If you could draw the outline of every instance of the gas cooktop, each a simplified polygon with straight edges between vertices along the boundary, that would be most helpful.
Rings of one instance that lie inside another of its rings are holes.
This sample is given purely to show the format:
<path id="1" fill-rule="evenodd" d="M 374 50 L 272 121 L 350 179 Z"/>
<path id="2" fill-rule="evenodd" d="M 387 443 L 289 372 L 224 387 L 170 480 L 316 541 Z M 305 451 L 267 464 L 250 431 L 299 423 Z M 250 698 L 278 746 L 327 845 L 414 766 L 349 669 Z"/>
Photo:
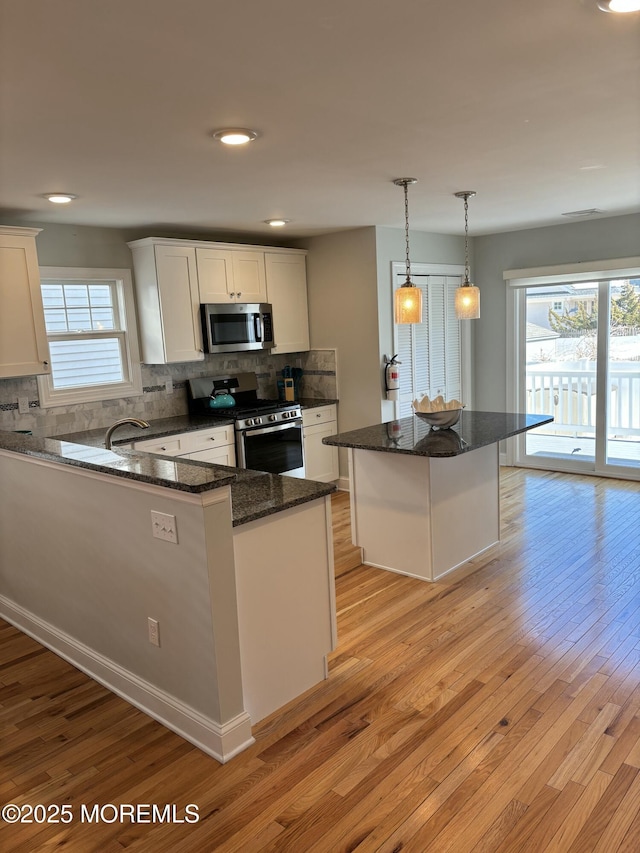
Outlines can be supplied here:
<path id="1" fill-rule="evenodd" d="M 301 417 L 300 405 L 296 402 L 261 398 L 257 396 L 257 379 L 255 374 L 237 374 L 232 376 L 206 377 L 188 380 L 187 384 L 189 408 L 190 412 L 215 418 L 234 419 L 237 430 L 253 426 L 270 425 Z M 211 404 L 216 392 L 223 392 L 232 396 L 234 400 L 233 405 L 213 408 Z"/>

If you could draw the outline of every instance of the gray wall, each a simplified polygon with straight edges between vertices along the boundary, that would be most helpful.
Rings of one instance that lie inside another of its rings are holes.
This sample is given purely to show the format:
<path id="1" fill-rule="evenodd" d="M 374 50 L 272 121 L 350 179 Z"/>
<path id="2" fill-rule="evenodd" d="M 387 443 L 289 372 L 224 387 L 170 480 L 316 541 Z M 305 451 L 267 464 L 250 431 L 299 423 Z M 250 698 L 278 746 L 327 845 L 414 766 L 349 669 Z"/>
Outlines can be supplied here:
<path id="1" fill-rule="evenodd" d="M 338 393 L 340 398 L 339 421 L 341 431 L 379 422 L 378 332 L 377 276 L 376 265 L 376 228 L 368 227 L 318 237 L 303 241 L 309 251 L 307 265 L 311 348 L 316 349 L 335 348 L 337 352 Z"/>
<path id="2" fill-rule="evenodd" d="M 472 271 L 475 282 L 481 289 L 481 320 L 475 321 L 474 376 L 476 407 L 488 410 L 502 411 L 506 409 L 506 289 L 502 274 L 505 270 L 640 256 L 640 213 L 626 216 L 568 223 L 556 226 L 477 237 L 473 240 L 474 256 Z"/>

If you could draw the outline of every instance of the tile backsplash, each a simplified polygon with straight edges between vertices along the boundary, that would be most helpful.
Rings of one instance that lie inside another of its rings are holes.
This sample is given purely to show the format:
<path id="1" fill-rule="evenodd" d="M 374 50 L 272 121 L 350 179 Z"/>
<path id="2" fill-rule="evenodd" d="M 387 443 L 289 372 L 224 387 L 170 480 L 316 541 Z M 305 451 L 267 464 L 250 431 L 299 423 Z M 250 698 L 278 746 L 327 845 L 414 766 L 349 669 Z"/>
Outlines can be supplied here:
<path id="1" fill-rule="evenodd" d="M 53 436 L 77 431 L 107 427 L 114 421 L 124 417 L 139 417 L 149 420 L 185 414 L 187 410 L 186 379 L 209 375 L 216 376 L 236 372 L 256 372 L 260 397 L 277 397 L 277 379 L 285 365 L 302 368 L 304 372 L 300 386 L 300 396 L 322 399 L 338 399 L 336 352 L 333 348 L 281 355 L 255 354 L 234 354 L 206 356 L 203 362 L 186 363 L 170 365 L 142 365 L 143 392 L 140 396 L 67 406 L 40 408 L 36 377 L 0 379 L 0 430 L 29 430 L 36 436 Z M 29 399 L 29 413 L 22 414 L 18 411 L 18 397 Z M 173 382 L 173 393 L 166 392 L 167 379 Z"/>

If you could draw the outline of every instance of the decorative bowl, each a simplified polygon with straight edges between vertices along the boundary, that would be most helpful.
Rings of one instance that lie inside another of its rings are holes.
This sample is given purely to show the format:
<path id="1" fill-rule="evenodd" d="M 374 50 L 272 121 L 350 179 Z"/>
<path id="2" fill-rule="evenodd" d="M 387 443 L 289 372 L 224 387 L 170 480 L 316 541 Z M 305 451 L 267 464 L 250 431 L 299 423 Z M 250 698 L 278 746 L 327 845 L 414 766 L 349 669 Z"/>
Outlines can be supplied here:
<path id="1" fill-rule="evenodd" d="M 434 412 L 424 412 L 414 411 L 415 415 L 429 424 L 433 427 L 440 429 L 445 429 L 451 427 L 456 424 L 459 420 L 462 408 L 445 410 Z"/>

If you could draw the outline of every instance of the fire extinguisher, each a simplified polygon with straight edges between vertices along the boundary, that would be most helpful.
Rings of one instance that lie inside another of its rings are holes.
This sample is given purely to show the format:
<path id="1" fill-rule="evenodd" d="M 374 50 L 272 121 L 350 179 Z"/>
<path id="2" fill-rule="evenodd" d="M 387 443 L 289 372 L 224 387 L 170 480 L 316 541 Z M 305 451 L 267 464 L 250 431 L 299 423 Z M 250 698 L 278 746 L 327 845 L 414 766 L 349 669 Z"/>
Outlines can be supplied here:
<path id="1" fill-rule="evenodd" d="M 402 363 L 397 360 L 397 353 L 389 359 L 386 355 L 383 356 L 384 360 L 385 368 L 384 372 L 386 397 L 389 400 L 399 400 L 399 369 L 398 365 Z"/>

